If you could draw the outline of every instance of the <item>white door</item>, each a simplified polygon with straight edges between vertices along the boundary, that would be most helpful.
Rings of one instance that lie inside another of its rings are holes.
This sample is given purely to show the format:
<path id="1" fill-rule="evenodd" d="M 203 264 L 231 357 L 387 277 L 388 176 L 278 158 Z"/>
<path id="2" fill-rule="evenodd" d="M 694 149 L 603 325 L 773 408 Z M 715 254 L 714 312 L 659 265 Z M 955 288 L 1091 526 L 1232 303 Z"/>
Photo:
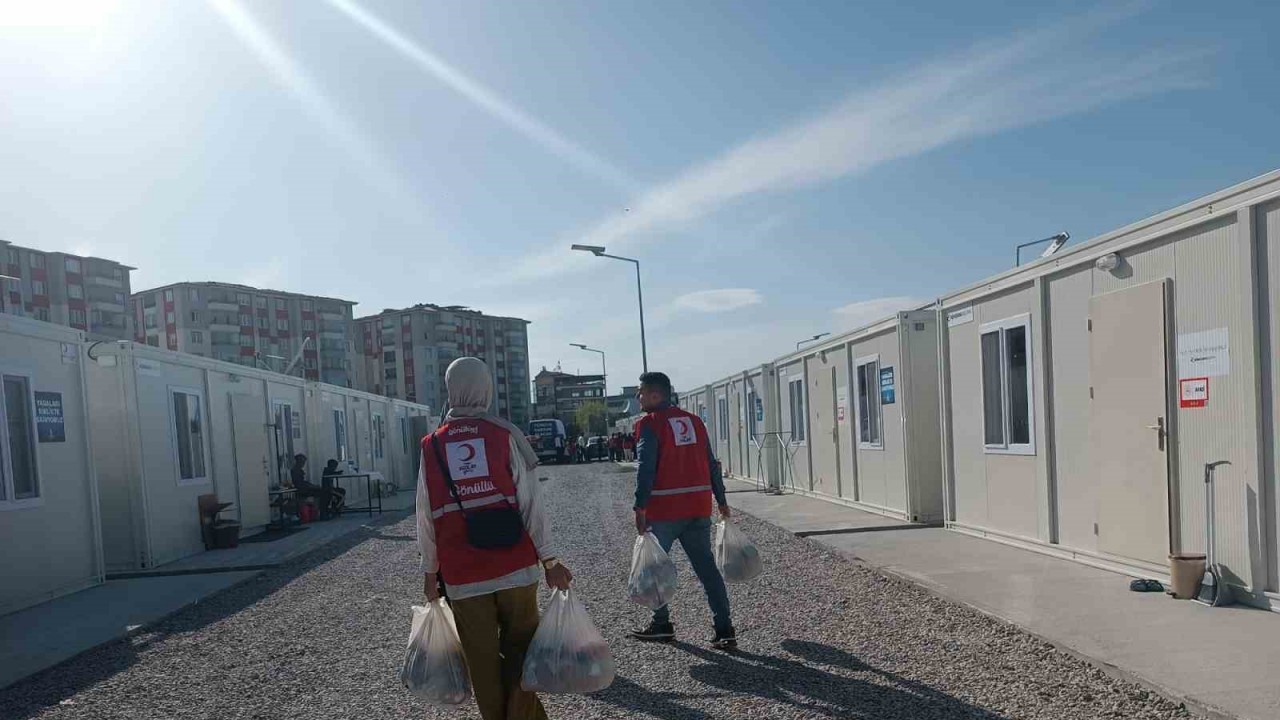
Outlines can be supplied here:
<path id="1" fill-rule="evenodd" d="M 356 461 L 361 471 L 367 471 L 373 469 L 371 446 L 368 422 L 365 412 L 357 409 L 354 414 L 355 421 L 356 455 Z"/>
<path id="2" fill-rule="evenodd" d="M 240 490 L 240 518 L 244 529 L 266 526 L 270 518 L 268 491 L 272 474 L 269 429 L 262 398 L 246 395 L 230 395 L 233 426 L 233 436 L 236 477 Z"/>
<path id="3" fill-rule="evenodd" d="M 1106 553 L 1164 565 L 1170 548 L 1170 512 L 1167 374 L 1166 281 L 1157 281 L 1090 298 L 1090 376 L 1091 380 L 1090 433 L 1093 466 L 1099 483 L 1098 548 Z"/>

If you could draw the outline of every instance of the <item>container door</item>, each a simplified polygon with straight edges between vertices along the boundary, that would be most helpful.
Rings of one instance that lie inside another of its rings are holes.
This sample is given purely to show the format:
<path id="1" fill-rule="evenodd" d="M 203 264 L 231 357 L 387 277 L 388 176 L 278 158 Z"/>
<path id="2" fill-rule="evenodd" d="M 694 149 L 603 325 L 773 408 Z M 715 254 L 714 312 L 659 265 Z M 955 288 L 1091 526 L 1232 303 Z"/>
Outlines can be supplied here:
<path id="1" fill-rule="evenodd" d="M 808 360 L 809 369 L 810 429 L 808 440 L 812 456 L 811 486 L 814 491 L 832 496 L 839 496 L 838 426 L 836 416 L 836 388 L 837 378 L 834 366 L 828 366 L 825 360 L 815 357 Z"/>
<path id="2" fill-rule="evenodd" d="M 362 410 L 355 410 L 354 415 L 355 422 L 356 454 L 356 461 L 361 471 L 367 471 L 373 469 L 372 449 L 369 428 L 368 415 Z"/>
<path id="3" fill-rule="evenodd" d="M 272 475 L 270 431 L 262 398 L 248 395 L 230 395 L 233 429 L 235 469 L 240 491 L 240 517 L 243 528 L 247 529 L 265 526 L 270 518 L 268 491 Z"/>
<path id="4" fill-rule="evenodd" d="M 1168 456 L 1166 285 L 1162 280 L 1090 298 L 1090 370 L 1091 376 L 1090 433 L 1094 468 L 1099 481 L 1098 546 L 1105 553 L 1164 565 L 1170 548 L 1170 500 Z"/>

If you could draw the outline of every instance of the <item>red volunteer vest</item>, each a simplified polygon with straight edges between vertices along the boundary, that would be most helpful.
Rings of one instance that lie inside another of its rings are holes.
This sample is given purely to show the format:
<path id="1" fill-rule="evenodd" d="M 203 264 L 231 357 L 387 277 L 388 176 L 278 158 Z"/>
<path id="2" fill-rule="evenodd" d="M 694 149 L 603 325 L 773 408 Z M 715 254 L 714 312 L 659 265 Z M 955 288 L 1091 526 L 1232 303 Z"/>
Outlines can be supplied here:
<path id="1" fill-rule="evenodd" d="M 647 414 L 636 425 L 636 436 L 640 437 L 646 428 L 658 439 L 659 451 L 655 482 L 646 509 L 647 519 L 654 521 L 671 521 L 707 517 L 712 514 L 712 492 L 710 483 L 709 438 L 701 418 L 673 406 Z"/>
<path id="2" fill-rule="evenodd" d="M 423 465 L 441 573 L 447 585 L 464 585 L 498 578 L 538 563 L 536 551 L 526 531 L 516 546 L 499 549 L 478 549 L 467 542 L 464 517 L 447 484 L 431 441 L 432 435 L 422 441 Z M 443 425 L 434 434 L 467 512 L 483 512 L 490 506 L 502 507 L 505 501 L 517 507 L 516 489 L 510 466 L 510 438 L 507 430 L 480 419 L 455 419 Z"/>

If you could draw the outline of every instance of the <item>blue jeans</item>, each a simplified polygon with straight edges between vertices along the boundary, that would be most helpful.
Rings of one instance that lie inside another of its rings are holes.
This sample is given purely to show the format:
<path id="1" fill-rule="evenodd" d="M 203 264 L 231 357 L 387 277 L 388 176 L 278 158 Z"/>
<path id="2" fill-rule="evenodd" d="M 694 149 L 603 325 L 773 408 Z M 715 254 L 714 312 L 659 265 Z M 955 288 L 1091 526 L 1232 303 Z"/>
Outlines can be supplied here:
<path id="1" fill-rule="evenodd" d="M 705 591 L 717 631 L 726 631 L 732 628 L 730 605 L 724 580 L 715 562 L 711 542 L 711 519 L 706 517 L 684 520 L 650 522 L 650 529 L 664 550 L 669 552 L 678 539 Z M 664 606 L 653 612 L 653 621 L 664 624 L 670 622 L 669 607 Z"/>

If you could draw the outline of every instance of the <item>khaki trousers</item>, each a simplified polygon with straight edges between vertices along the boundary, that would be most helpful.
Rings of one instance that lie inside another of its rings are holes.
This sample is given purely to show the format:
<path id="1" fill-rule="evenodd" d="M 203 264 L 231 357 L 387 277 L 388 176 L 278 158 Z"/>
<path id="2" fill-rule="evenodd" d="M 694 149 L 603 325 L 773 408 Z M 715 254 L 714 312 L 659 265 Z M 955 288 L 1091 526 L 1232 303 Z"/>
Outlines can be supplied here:
<path id="1" fill-rule="evenodd" d="M 538 583 L 451 602 L 480 714 L 484 720 L 547 720 L 546 712 L 535 694 L 521 689 L 520 682 L 525 653 L 540 622 L 537 601 Z"/>

